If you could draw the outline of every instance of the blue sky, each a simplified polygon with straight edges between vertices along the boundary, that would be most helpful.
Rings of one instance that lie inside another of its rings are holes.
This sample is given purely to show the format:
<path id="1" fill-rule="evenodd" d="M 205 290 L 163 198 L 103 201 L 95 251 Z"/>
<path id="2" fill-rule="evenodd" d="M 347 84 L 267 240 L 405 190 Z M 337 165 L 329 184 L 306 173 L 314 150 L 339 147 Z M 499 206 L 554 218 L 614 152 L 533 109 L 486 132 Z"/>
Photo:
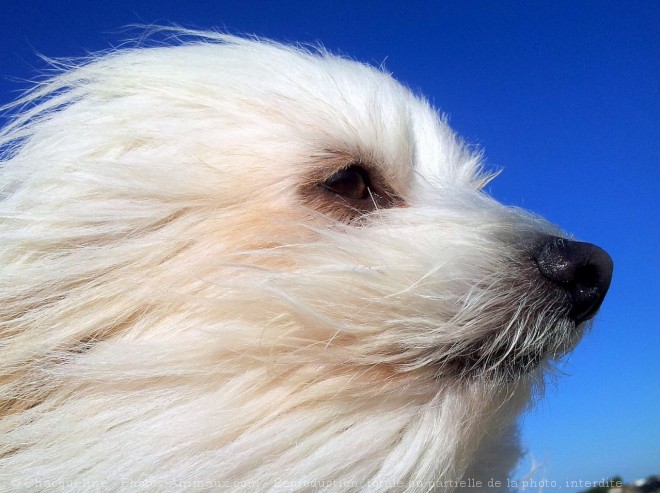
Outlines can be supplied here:
<path id="1" fill-rule="evenodd" d="M 0 55 L 0 104 L 8 102 L 46 65 L 35 55 L 77 57 L 118 44 L 128 36 L 121 28 L 129 24 L 176 23 L 187 27 L 220 28 L 233 33 L 253 33 L 283 41 L 321 42 L 328 48 L 372 64 L 382 63 L 411 89 L 426 94 L 465 139 L 484 148 L 489 165 L 505 170 L 490 186 L 490 192 L 500 201 L 530 209 L 561 225 L 567 232 L 608 249 L 616 263 L 613 284 L 593 330 L 563 366 L 566 376 L 549 385 L 546 399 L 522 419 L 524 440 L 539 469 L 536 478 L 552 480 L 566 493 L 580 490 L 566 486 L 565 480 L 596 480 L 620 473 L 627 481 L 660 472 L 660 213 L 660 2 L 631 0 L 587 2 L 549 1 L 441 1 L 433 2 L 375 1 L 295 2 L 146 0 L 135 2 L 115 0 L 111 2 L 8 0 L 0 2 L 0 32 L 4 33 Z M 529 458 L 521 470 L 531 467 Z"/>

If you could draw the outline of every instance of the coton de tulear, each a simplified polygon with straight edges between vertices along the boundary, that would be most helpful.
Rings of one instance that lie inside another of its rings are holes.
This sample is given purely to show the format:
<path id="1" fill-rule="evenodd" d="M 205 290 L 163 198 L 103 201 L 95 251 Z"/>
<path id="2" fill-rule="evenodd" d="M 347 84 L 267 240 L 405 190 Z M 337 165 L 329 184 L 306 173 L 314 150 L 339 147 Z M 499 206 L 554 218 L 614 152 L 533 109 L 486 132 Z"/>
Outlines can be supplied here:
<path id="1" fill-rule="evenodd" d="M 153 47 L 118 50 L 70 68 L 40 84 L 15 105 L 17 115 L 1 133 L 0 194 L 0 490 L 59 491 L 398 492 L 505 491 L 509 473 L 521 455 L 515 423 L 552 363 L 575 345 L 606 294 L 612 273 L 612 259 L 598 247 L 564 238 L 556 228 L 524 211 L 499 204 L 481 190 L 491 177 L 482 168 L 480 156 L 467 149 L 432 107 L 380 70 L 324 52 L 211 33 L 192 34 L 193 39 Z"/>

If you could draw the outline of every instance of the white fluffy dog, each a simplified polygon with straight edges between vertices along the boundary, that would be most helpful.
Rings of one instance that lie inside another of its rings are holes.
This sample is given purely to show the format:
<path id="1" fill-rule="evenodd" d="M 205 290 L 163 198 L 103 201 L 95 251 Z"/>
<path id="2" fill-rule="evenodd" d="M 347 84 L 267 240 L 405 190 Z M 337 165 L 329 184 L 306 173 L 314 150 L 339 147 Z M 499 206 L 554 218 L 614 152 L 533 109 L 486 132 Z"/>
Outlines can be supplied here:
<path id="1" fill-rule="evenodd" d="M 354 492 L 493 491 L 507 489 L 506 477 L 520 456 L 514 423 L 551 361 L 571 349 L 605 297 L 613 267 L 608 255 L 593 245 L 562 239 L 552 226 L 519 210 L 500 205 L 480 191 L 490 177 L 481 171 L 480 158 L 463 145 L 434 110 L 382 71 L 325 53 L 215 34 L 202 34 L 187 43 L 116 51 L 72 68 L 41 84 L 16 105 L 22 109 L 2 134 L 3 161 L 0 165 L 0 491 L 147 491 Z"/>

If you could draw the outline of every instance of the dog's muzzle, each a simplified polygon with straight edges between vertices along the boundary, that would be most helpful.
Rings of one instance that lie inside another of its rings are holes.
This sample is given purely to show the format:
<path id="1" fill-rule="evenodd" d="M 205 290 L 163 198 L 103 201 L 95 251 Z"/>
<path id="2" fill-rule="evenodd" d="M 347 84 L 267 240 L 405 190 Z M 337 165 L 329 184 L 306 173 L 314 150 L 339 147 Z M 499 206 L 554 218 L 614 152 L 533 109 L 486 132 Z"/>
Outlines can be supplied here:
<path id="1" fill-rule="evenodd" d="M 609 288 L 613 270 L 613 262 L 610 256 L 602 249 L 590 243 L 578 242 L 548 235 L 538 246 L 532 254 L 541 275 L 567 293 L 567 310 L 570 317 L 578 325 L 592 318 L 598 310 Z"/>

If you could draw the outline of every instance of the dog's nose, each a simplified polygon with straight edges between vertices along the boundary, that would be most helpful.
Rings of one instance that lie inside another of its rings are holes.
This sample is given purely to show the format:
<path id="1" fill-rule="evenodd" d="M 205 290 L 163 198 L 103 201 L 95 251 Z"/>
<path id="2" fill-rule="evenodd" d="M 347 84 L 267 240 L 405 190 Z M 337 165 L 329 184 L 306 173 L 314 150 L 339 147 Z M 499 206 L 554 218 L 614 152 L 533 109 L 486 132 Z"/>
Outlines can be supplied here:
<path id="1" fill-rule="evenodd" d="M 536 250 L 534 258 L 542 275 L 547 279 L 567 291 L 570 297 L 570 316 L 579 324 L 593 317 L 602 303 L 610 285 L 613 269 L 613 262 L 610 256 L 602 249 L 590 243 L 578 242 L 551 236 L 544 240 Z"/>

